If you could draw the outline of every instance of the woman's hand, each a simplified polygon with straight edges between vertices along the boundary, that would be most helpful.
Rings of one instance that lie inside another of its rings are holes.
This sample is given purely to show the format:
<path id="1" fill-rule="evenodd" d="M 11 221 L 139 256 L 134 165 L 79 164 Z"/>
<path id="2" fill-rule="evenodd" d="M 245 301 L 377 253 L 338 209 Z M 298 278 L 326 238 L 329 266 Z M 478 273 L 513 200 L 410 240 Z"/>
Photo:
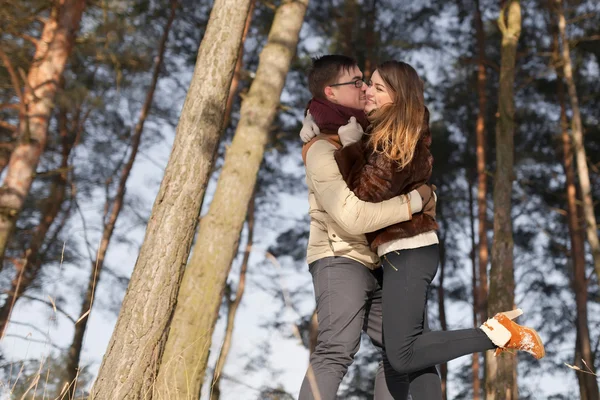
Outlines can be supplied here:
<path id="1" fill-rule="evenodd" d="M 299 135 L 301 139 L 304 143 L 308 143 L 310 141 L 316 136 L 320 134 L 320 130 L 309 111 L 307 111 L 307 114 L 303 121 L 303 126 L 301 130 Z"/>
<path id="2" fill-rule="evenodd" d="M 364 133 L 362 126 L 358 123 L 355 117 L 351 117 L 347 125 L 342 126 L 338 129 L 338 133 L 341 142 L 343 146 L 349 145 L 358 141 L 361 139 Z"/>

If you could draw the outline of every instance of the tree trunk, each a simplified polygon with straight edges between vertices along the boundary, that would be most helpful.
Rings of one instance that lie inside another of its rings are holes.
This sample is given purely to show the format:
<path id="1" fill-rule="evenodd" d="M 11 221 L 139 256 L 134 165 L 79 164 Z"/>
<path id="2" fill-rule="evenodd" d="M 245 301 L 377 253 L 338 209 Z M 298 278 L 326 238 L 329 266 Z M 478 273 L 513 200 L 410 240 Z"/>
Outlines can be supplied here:
<path id="1" fill-rule="evenodd" d="M 340 50 L 340 54 L 344 54 L 350 57 L 357 58 L 356 44 L 353 37 L 356 24 L 357 16 L 359 12 L 359 5 L 356 0 L 344 0 L 343 5 L 337 10 L 340 12 L 338 22 L 338 45 Z"/>
<path id="2" fill-rule="evenodd" d="M 242 43 L 239 49 L 237 61 L 234 72 L 233 78 L 230 87 L 225 112 L 225 117 L 223 126 L 223 130 L 227 129 L 231 121 L 231 115 L 241 76 L 241 71 L 243 64 L 243 59 L 244 45 L 251 23 L 255 6 L 256 0 L 251 0 L 250 6 L 246 20 L 242 38 Z"/>
<path id="3" fill-rule="evenodd" d="M 559 23 L 559 29 L 562 45 L 562 56 L 563 70 L 571 105 L 572 114 L 571 127 L 571 132 L 577 167 L 580 189 L 582 197 L 583 209 L 586 225 L 586 229 L 587 239 L 591 249 L 594 262 L 595 271 L 598 279 L 600 280 L 600 242 L 598 237 L 597 226 L 595 215 L 585 147 L 583 137 L 583 130 L 575 83 L 573 77 L 569 42 L 566 33 L 566 23 L 563 10 L 562 0 L 556 0 Z"/>
<path id="4" fill-rule="evenodd" d="M 496 170 L 494 186 L 494 238 L 491 257 L 490 284 L 488 303 L 488 314 L 493 315 L 500 312 L 514 309 L 514 290 L 513 251 L 514 245 L 512 233 L 511 208 L 514 155 L 514 82 L 517 45 L 521 29 L 521 12 L 519 0 L 510 0 L 506 6 L 502 8 L 498 22 L 502 35 L 501 64 L 499 91 L 499 114 L 496 126 Z M 515 374 L 517 361 L 516 355 L 505 352 L 500 357 L 494 357 L 492 352 L 486 352 L 486 400 L 517 400 Z M 505 18 L 506 7 L 509 15 Z"/>
<path id="5" fill-rule="evenodd" d="M 561 109 L 560 121 L 561 125 L 562 153 L 566 179 L 567 213 L 571 250 L 571 259 L 573 268 L 572 285 L 574 291 L 577 315 L 576 321 L 577 335 L 576 354 L 580 354 L 575 361 L 575 365 L 585 368 L 581 362 L 582 358 L 594 370 L 594 355 L 590 338 L 587 303 L 588 303 L 588 283 L 586 278 L 585 269 L 586 264 L 585 257 L 584 235 L 579 223 L 579 212 L 577 202 L 576 178 L 573 163 L 573 151 L 568 131 L 564 87 L 561 71 L 557 70 L 557 81 L 558 99 Z M 600 400 L 598 383 L 595 376 L 576 372 L 579 381 L 580 391 L 585 392 L 586 400 Z M 554 40 L 555 62 L 560 60 L 558 38 L 555 33 Z"/>
<path id="6" fill-rule="evenodd" d="M 85 333 L 92 309 L 95 289 L 100 279 L 104 264 L 106 255 L 118 218 L 123 207 L 127 181 L 129 177 L 139 149 L 144 125 L 150 111 L 155 91 L 162 66 L 168 37 L 176 13 L 177 1 L 173 0 L 170 3 L 170 14 L 162 36 L 159 42 L 158 53 L 155 59 L 153 74 L 149 88 L 131 139 L 131 148 L 129 157 L 121 172 L 114 200 L 106 199 L 107 203 L 104 208 L 111 211 L 103 228 L 103 232 L 96 259 L 91 266 L 91 273 L 81 307 L 80 317 L 75 327 L 73 339 L 67 353 L 66 374 L 66 382 L 69 386 L 69 398 L 76 398 L 77 378 L 79 371 L 79 365 Z"/>
<path id="7" fill-rule="evenodd" d="M 376 33 L 375 23 L 377 19 L 377 0 L 369 0 L 366 5 L 367 9 L 365 16 L 365 35 L 364 33 L 365 40 L 366 52 L 365 67 L 363 73 L 366 79 L 370 78 L 374 70 L 378 64 L 377 55 L 377 43 L 375 39 Z"/>
<path id="8" fill-rule="evenodd" d="M 583 373 L 579 373 L 575 371 L 579 386 L 580 400 L 589 400 L 587 395 L 586 384 L 586 378 L 587 374 Z M 573 365 L 577 365 L 577 366 L 581 367 L 580 362 L 583 358 L 581 350 L 580 337 L 579 332 L 577 332 L 575 349 L 574 356 Z M 579 323 L 576 321 L 576 325 Z"/>
<path id="9" fill-rule="evenodd" d="M 476 252 L 477 250 L 476 239 L 474 205 L 473 192 L 473 186 L 471 180 L 469 180 L 469 211 L 471 235 L 471 252 L 470 252 L 472 268 L 472 300 L 473 298 L 472 313 L 473 325 L 476 329 L 479 325 L 478 322 L 478 307 L 480 303 L 478 298 L 477 271 L 478 266 Z M 473 380 L 472 384 L 473 396 L 473 400 L 479 400 L 480 398 L 481 387 L 480 372 L 480 357 L 479 353 L 472 353 L 472 370 Z"/>
<path id="10" fill-rule="evenodd" d="M 42 207 L 42 215 L 33 235 L 29 246 L 24 255 L 24 262 L 17 264 L 16 276 L 11 282 L 11 286 L 6 299 L 0 310 L 0 338 L 4 336 L 10 317 L 13 308 L 16 303 L 36 279 L 41 271 L 42 263 L 40 252 L 50 229 L 61 209 L 65 199 L 68 177 L 69 157 L 75 142 L 76 135 L 68 130 L 66 110 L 61 109 L 58 114 L 57 119 L 59 133 L 62 141 L 62 157 L 59 169 L 60 173 L 56 174 L 50 188 L 48 197 Z"/>
<path id="11" fill-rule="evenodd" d="M 236 314 L 243 297 L 245 289 L 246 276 L 249 260 L 253 244 L 255 204 L 255 200 L 256 192 L 254 192 L 248 205 L 247 218 L 247 229 L 248 235 L 246 248 L 242 261 L 238 285 L 235 296 L 232 301 L 228 296 L 226 300 L 229 303 L 225 335 L 221 349 L 213 374 L 211 391 L 212 395 L 209 397 L 213 400 L 220 400 L 220 382 L 221 374 L 229 353 L 231 345 L 234 327 L 234 322 Z"/>
<path id="12" fill-rule="evenodd" d="M 187 261 L 199 214 L 203 195 L 207 184 L 224 119 L 223 115 L 242 36 L 250 0 L 215 0 L 203 40 L 200 46 L 195 69 L 177 129 L 172 151 L 147 227 L 146 233 L 114 331 L 91 394 L 90 399 L 132 399 L 153 398 L 156 374 L 161 361 L 168 329 L 173 313 L 184 267 Z"/>
<path id="13" fill-rule="evenodd" d="M 478 112 L 476 124 L 477 160 L 478 188 L 477 200 L 478 216 L 478 236 L 479 240 L 478 244 L 479 272 L 478 307 L 479 320 L 482 322 L 487 320 L 488 276 L 487 272 L 488 258 L 487 219 L 487 181 L 486 158 L 486 139 L 485 118 L 487 106 L 486 87 L 485 48 L 485 33 L 482 20 L 479 0 L 475 0 L 476 5 L 475 14 L 475 22 L 477 38 L 478 54 L 478 73 L 477 77 L 478 107 Z"/>
<path id="14" fill-rule="evenodd" d="M 10 157 L 5 178 L 0 193 L 0 260 L 4 259 L 5 252 L 16 223 L 32 184 L 41 155 L 46 145 L 49 121 L 54 105 L 54 99 L 68 59 L 70 55 L 85 5 L 85 0 L 58 0 L 45 25 L 40 38 L 37 42 L 35 54 L 28 74 L 22 101 L 27 111 L 20 117 L 18 142 Z"/>
<path id="15" fill-rule="evenodd" d="M 440 236 L 440 256 L 439 285 L 437 289 L 438 293 L 438 303 L 440 324 L 443 331 L 447 331 L 447 322 L 445 306 L 445 292 L 444 288 L 445 270 L 447 261 L 446 254 L 446 236 L 445 233 Z M 440 365 L 440 373 L 442 393 L 442 399 L 447 400 L 447 386 L 448 366 L 447 362 Z"/>
<path id="16" fill-rule="evenodd" d="M 240 233 L 244 222 L 247 206 L 253 191 L 269 134 L 292 58 L 295 52 L 308 0 L 284 0 L 277 10 L 266 45 L 261 54 L 256 76 L 241 107 L 241 117 L 232 143 L 226 154 L 224 164 L 209 211 L 202 219 L 193 254 L 185 272 L 165 351 L 164 362 L 161 366 L 157 383 L 158 392 L 163 398 L 173 393 L 176 398 L 198 398 L 202 385 L 213 331 L 231 263 L 237 250 Z"/>

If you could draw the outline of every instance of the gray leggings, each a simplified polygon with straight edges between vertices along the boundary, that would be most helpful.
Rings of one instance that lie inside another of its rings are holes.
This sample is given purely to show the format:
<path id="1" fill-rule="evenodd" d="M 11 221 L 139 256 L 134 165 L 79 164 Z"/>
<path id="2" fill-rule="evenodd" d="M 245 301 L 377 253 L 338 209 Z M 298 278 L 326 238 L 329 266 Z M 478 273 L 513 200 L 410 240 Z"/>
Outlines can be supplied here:
<path id="1" fill-rule="evenodd" d="M 390 252 L 383 256 L 384 274 L 383 302 L 384 340 L 387 357 L 394 370 L 400 373 L 411 375 L 462 356 L 495 348 L 493 343 L 482 330 L 475 328 L 451 331 L 425 331 L 424 317 L 427 301 L 427 293 L 438 267 L 439 255 L 438 244 L 419 248 Z"/>

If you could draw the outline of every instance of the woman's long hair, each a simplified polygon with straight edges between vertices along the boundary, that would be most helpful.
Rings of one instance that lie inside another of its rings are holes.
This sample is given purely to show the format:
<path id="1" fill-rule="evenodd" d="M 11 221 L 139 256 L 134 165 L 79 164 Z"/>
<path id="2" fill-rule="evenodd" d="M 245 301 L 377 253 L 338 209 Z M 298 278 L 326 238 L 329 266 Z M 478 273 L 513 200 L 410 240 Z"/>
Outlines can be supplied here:
<path id="1" fill-rule="evenodd" d="M 398 164 L 399 169 L 406 167 L 413 159 L 417 143 L 428 126 L 429 115 L 424 104 L 423 83 L 414 69 L 407 63 L 396 61 L 388 61 L 378 65 L 377 70 L 385 83 L 392 99 L 392 103 L 383 106 L 369 115 L 371 130 L 369 142 L 375 152 L 381 153 Z"/>

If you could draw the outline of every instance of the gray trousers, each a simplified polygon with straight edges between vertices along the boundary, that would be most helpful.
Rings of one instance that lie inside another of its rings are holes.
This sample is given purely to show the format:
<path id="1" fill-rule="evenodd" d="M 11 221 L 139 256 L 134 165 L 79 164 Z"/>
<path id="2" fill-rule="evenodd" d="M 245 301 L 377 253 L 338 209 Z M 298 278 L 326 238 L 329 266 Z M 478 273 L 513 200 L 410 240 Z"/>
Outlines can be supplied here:
<path id="1" fill-rule="evenodd" d="M 310 358 L 310 365 L 301 387 L 299 400 L 314 400 L 318 391 L 321 400 L 334 400 L 340 384 L 359 348 L 361 331 L 365 331 L 373 343 L 383 355 L 383 362 L 379 365 L 376 376 L 374 400 L 406 400 L 410 391 L 414 400 L 427 400 L 432 398 L 424 394 L 429 393 L 432 386 L 441 387 L 438 373 L 416 374 L 412 376 L 396 372 L 388 363 L 383 348 L 383 324 L 382 269 L 371 271 L 359 262 L 343 257 L 327 257 L 310 264 L 309 269 L 313 279 L 319 327 L 316 348 Z"/>

